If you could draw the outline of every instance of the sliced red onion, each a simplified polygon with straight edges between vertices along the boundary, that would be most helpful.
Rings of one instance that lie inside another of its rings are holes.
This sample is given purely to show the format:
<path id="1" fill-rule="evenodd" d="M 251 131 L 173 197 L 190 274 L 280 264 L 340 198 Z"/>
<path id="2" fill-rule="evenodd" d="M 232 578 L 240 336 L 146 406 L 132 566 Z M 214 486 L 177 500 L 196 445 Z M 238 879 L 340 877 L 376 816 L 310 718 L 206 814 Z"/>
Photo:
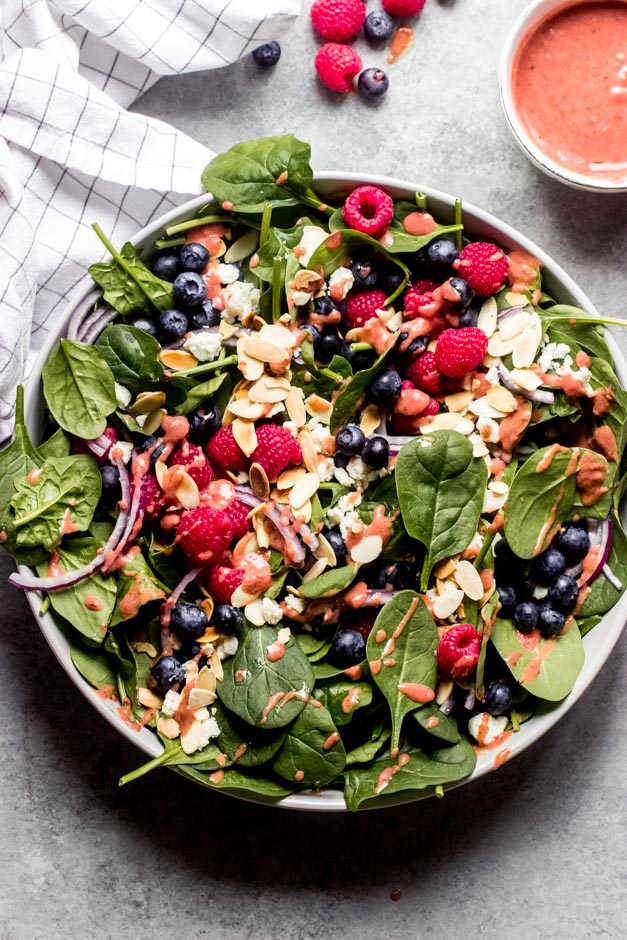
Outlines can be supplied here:
<path id="1" fill-rule="evenodd" d="M 446 716 L 450 715 L 454 707 L 455 703 L 455 694 L 454 689 L 447 699 L 439 706 L 439 710 Z"/>
<path id="2" fill-rule="evenodd" d="M 167 627 L 170 621 L 171 611 L 189 584 L 196 580 L 197 576 L 208 566 L 202 565 L 190 570 L 178 583 L 173 589 L 165 603 L 162 605 L 161 620 L 162 626 Z"/>
<path id="3" fill-rule="evenodd" d="M 580 562 L 575 565 L 568 567 L 564 569 L 564 574 L 574 578 L 578 578 L 581 574 L 583 569 L 583 562 Z"/>
<path id="4" fill-rule="evenodd" d="M 593 572 L 583 583 L 589 584 L 595 581 L 604 571 L 610 552 L 612 537 L 612 523 L 610 519 L 602 520 L 588 520 L 587 526 L 590 539 L 590 549 L 600 547 L 597 564 Z"/>
<path id="5" fill-rule="evenodd" d="M 606 578 L 618 592 L 622 592 L 623 588 L 623 584 L 612 571 L 609 565 L 607 563 L 602 566 L 602 572 Z"/>
<path id="6" fill-rule="evenodd" d="M 510 306 L 499 311 L 497 315 L 497 322 L 501 322 L 502 320 L 506 319 L 516 313 L 520 312 L 523 309 L 519 306 Z"/>
<path id="7" fill-rule="evenodd" d="M 365 592 L 365 601 L 363 606 L 368 606 L 375 607 L 384 605 L 395 596 L 399 591 L 370 590 L 370 589 Z"/>
<path id="8" fill-rule="evenodd" d="M 467 691 L 464 702 L 464 709 L 470 710 L 474 707 L 476 699 L 476 691 L 474 682 Z"/>
<path id="9" fill-rule="evenodd" d="M 69 322 L 67 335 L 69 339 L 80 341 L 87 324 L 91 322 L 96 316 L 100 316 L 103 312 L 103 308 L 96 308 L 96 305 L 102 296 L 102 291 L 95 286 L 87 295 L 82 303 L 76 307 Z"/>
<path id="10" fill-rule="evenodd" d="M 105 456 L 111 447 L 113 442 L 104 432 L 100 437 L 90 440 L 84 440 L 85 445 L 91 453 L 98 458 L 101 458 Z"/>
<path id="11" fill-rule="evenodd" d="M 554 403 L 555 399 L 555 394 L 551 390 L 545 389 L 526 390 L 517 386 L 511 378 L 509 371 L 501 361 L 497 367 L 500 380 L 503 386 L 515 394 L 534 402 L 549 405 Z"/>

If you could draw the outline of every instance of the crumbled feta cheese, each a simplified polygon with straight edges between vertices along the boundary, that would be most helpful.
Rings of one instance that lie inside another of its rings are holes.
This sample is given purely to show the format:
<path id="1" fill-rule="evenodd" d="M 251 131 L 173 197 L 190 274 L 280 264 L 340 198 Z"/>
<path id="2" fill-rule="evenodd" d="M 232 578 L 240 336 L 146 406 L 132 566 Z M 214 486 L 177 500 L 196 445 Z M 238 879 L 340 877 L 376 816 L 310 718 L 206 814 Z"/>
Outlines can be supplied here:
<path id="1" fill-rule="evenodd" d="M 206 362 L 214 360 L 219 355 L 221 348 L 221 335 L 217 332 L 207 330 L 195 331 L 188 337 L 183 345 L 199 362 Z"/>
<path id="2" fill-rule="evenodd" d="M 214 653 L 214 647 L 212 643 L 206 642 L 208 643 L 201 644 L 201 653 L 206 656 L 209 657 Z"/>
<path id="3" fill-rule="evenodd" d="M 292 595 L 287 595 L 284 600 L 285 605 L 297 613 L 301 613 L 305 610 L 305 605 L 304 601 L 300 598 Z"/>
<path id="4" fill-rule="evenodd" d="M 472 717 L 468 723 L 468 729 L 473 738 L 478 741 L 481 745 L 487 746 L 494 742 L 495 739 L 504 732 L 509 719 L 505 716 L 493 716 L 486 712 L 482 712 Z"/>
<path id="5" fill-rule="evenodd" d="M 344 513 L 359 506 L 362 501 L 362 497 L 361 493 L 354 492 L 346 494 L 339 499 L 337 505 L 341 512 Z"/>
<path id="6" fill-rule="evenodd" d="M 335 479 L 342 485 L 348 487 L 352 487 L 354 482 L 352 478 L 344 468 L 336 466 L 334 472 Z"/>
<path id="7" fill-rule="evenodd" d="M 201 723 L 201 732 L 198 750 L 201 750 L 208 745 L 210 740 L 219 736 L 220 734 L 220 729 L 215 717 L 209 717 Z"/>
<path id="8" fill-rule="evenodd" d="M 168 718 L 172 718 L 178 709 L 181 699 L 181 695 L 177 692 L 171 689 L 166 693 L 161 710 L 163 715 Z"/>
<path id="9" fill-rule="evenodd" d="M 335 468 L 334 460 L 331 458 L 320 458 L 318 462 L 317 472 L 321 482 L 326 482 L 332 479 L 334 474 Z"/>
<path id="10" fill-rule="evenodd" d="M 221 284 L 226 285 L 230 285 L 238 281 L 240 276 L 240 267 L 234 264 L 228 264 L 220 263 L 217 268 L 217 274 L 220 279 Z"/>
<path id="11" fill-rule="evenodd" d="M 537 361 L 542 371 L 546 372 L 551 371 L 555 371 L 562 365 L 564 358 L 568 356 L 570 352 L 568 345 L 561 343 L 557 343 L 549 342 L 542 348 Z"/>
<path id="12" fill-rule="evenodd" d="M 349 475 L 357 486 L 362 489 L 366 489 L 370 482 L 378 478 L 378 472 L 368 468 L 361 456 L 354 456 L 349 461 L 346 469 Z"/>
<path id="13" fill-rule="evenodd" d="M 489 386 L 495 386 L 499 384 L 499 377 L 498 370 L 496 367 L 492 367 L 486 371 L 485 377 L 486 381 L 491 385 Z"/>
<path id="14" fill-rule="evenodd" d="M 350 511 L 345 514 L 339 525 L 340 531 L 345 540 L 350 531 L 351 531 L 354 524 L 361 524 L 361 520 L 357 512 L 353 511 Z"/>
<path id="15" fill-rule="evenodd" d="M 489 484 L 484 494 L 484 498 L 482 508 L 482 513 L 487 514 L 496 512 L 503 508 L 506 502 L 509 491 L 509 487 L 503 483 L 495 482 Z"/>
<path id="16" fill-rule="evenodd" d="M 295 422 L 289 421 L 285 421 L 282 425 L 284 429 L 288 430 L 291 435 L 297 438 L 299 431 L 299 429 Z"/>
<path id="17" fill-rule="evenodd" d="M 499 425 L 494 419 L 485 417 L 478 417 L 476 421 L 476 429 L 484 442 L 495 443 L 499 443 Z"/>
<path id="18" fill-rule="evenodd" d="M 336 302 L 343 300 L 354 285 L 354 276 L 350 268 L 338 267 L 331 275 L 328 282 L 329 291 Z M 341 297 L 339 295 L 341 290 Z"/>
<path id="19" fill-rule="evenodd" d="M 344 517 L 344 514 L 337 504 L 327 511 L 326 516 L 327 521 L 330 526 L 335 526 L 340 524 Z"/>
<path id="20" fill-rule="evenodd" d="M 247 282 L 237 281 L 231 285 L 226 293 L 226 305 L 224 310 L 222 316 L 229 324 L 233 324 L 237 320 L 252 312 L 256 314 L 259 310 L 260 290 Z"/>
<path id="21" fill-rule="evenodd" d="M 182 664 L 185 675 L 187 683 L 195 679 L 198 673 L 198 666 L 196 660 L 190 660 Z"/>
<path id="22" fill-rule="evenodd" d="M 327 425 L 321 423 L 319 419 L 316 417 L 307 422 L 307 426 L 311 433 L 316 450 L 320 452 L 325 442 L 329 436 L 329 430 Z"/>
<path id="23" fill-rule="evenodd" d="M 237 480 L 239 484 L 244 485 L 249 482 L 249 474 L 243 471 L 235 475 L 237 476 Z"/>
<path id="24" fill-rule="evenodd" d="M 237 652 L 238 646 L 238 638 L 235 636 L 227 636 L 224 640 L 222 646 L 226 656 L 233 656 Z"/>
<path id="25" fill-rule="evenodd" d="M 194 719 L 201 722 L 209 718 L 209 713 L 206 707 L 199 707 L 194 710 Z"/>
<path id="26" fill-rule="evenodd" d="M 120 453 L 119 455 L 124 463 L 128 464 L 132 458 L 133 448 L 133 443 L 128 441 L 118 441 L 115 445 L 115 451 Z"/>
<path id="27" fill-rule="evenodd" d="M 125 408 L 130 404 L 131 398 L 131 392 L 124 386 L 115 381 L 114 384 L 115 394 L 118 407 Z"/>
<path id="28" fill-rule="evenodd" d="M 262 610 L 265 622 L 269 624 L 276 624 L 281 620 L 282 616 L 281 609 L 276 601 L 265 596 L 262 601 Z"/>

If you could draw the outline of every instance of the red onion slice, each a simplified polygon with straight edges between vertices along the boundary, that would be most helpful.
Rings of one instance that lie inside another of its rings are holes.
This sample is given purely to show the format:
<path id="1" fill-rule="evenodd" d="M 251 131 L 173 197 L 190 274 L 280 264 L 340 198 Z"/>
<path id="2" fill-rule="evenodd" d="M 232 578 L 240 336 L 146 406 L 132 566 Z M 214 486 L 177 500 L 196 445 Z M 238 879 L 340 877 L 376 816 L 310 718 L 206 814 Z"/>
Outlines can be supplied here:
<path id="1" fill-rule="evenodd" d="M 622 583 L 613 572 L 607 563 L 602 566 L 602 572 L 606 578 L 618 592 L 622 592 L 623 588 L 623 584 Z"/>
<path id="2" fill-rule="evenodd" d="M 501 384 L 514 394 L 521 396 L 533 402 L 550 405 L 554 403 L 555 399 L 555 394 L 551 390 L 545 389 L 526 390 L 517 386 L 511 378 L 509 370 L 505 367 L 503 363 L 499 363 L 497 368 Z"/>
<path id="3" fill-rule="evenodd" d="M 88 449 L 95 457 L 100 458 L 104 457 L 112 446 L 113 442 L 104 432 L 100 437 L 90 440 L 83 440 Z"/>
<path id="4" fill-rule="evenodd" d="M 603 569 L 607 562 L 611 546 L 612 538 L 612 523 L 610 519 L 602 520 L 589 520 L 587 525 L 590 538 L 590 550 L 600 547 L 597 564 L 592 574 L 585 579 L 584 584 L 591 584 L 603 573 Z"/>

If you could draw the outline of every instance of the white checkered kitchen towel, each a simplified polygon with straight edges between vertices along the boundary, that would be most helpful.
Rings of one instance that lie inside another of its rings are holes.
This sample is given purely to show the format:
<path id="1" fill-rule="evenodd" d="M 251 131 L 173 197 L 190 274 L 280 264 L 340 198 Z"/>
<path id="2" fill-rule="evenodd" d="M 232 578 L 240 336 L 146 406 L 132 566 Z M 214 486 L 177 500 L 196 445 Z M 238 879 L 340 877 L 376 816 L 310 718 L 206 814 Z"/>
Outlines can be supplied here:
<path id="1" fill-rule="evenodd" d="M 102 247 L 89 226 L 96 219 L 117 245 L 152 218 L 200 191 L 200 171 L 212 155 L 209 150 L 167 124 L 125 109 L 161 75 L 216 68 L 231 62 L 286 31 L 299 11 L 300 0 L 15 0 L 0 0 L 0 325 L 0 441 L 10 432 L 16 388 L 52 323 L 90 263 L 103 257 Z"/>

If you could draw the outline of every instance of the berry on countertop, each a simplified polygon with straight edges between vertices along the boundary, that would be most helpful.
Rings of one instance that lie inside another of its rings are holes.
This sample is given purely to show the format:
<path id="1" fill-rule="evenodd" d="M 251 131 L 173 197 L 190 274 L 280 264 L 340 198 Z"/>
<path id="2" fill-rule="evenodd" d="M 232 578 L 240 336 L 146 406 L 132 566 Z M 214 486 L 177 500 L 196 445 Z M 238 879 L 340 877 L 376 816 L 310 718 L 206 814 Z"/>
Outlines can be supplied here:
<path id="1" fill-rule="evenodd" d="M 163 343 L 169 343 L 174 342 L 182 338 L 189 329 L 187 315 L 180 311 L 175 309 L 169 309 L 159 313 L 157 322 L 159 335 Z"/>
<path id="2" fill-rule="evenodd" d="M 358 664 L 362 662 L 366 655 L 366 641 L 363 635 L 360 631 L 353 629 L 340 629 L 336 634 L 327 655 L 331 664 L 341 669 L 345 669 Z"/>
<path id="3" fill-rule="evenodd" d="M 163 254 L 158 256 L 152 265 L 152 272 L 156 277 L 169 282 L 173 282 L 181 271 L 179 255 L 171 253 L 172 254 Z"/>
<path id="4" fill-rule="evenodd" d="M 366 101 L 376 101 L 385 95 L 389 87 L 389 80 L 387 75 L 381 68 L 370 68 L 366 69 L 360 73 L 357 84 L 357 89 L 360 97 Z"/>
<path id="5" fill-rule="evenodd" d="M 242 612 L 237 608 L 229 604 L 220 604 L 214 610 L 212 617 L 212 625 L 220 632 L 229 635 L 235 635 L 240 634 L 243 620 Z"/>
<path id="6" fill-rule="evenodd" d="M 400 397 L 402 389 L 402 381 L 400 375 L 394 370 L 388 369 L 376 374 L 370 384 L 368 390 L 369 399 L 376 404 L 388 405 Z"/>
<path id="7" fill-rule="evenodd" d="M 409 366 L 407 370 L 407 375 L 410 380 L 414 382 L 416 386 L 432 394 L 437 394 L 442 390 L 443 384 L 443 375 L 437 363 L 435 354 L 431 352 L 425 352 L 422 356 L 414 360 Z"/>
<path id="8" fill-rule="evenodd" d="M 218 560 L 227 548 L 232 538 L 233 532 L 231 521 L 224 512 L 207 507 L 201 507 L 183 512 L 177 530 L 176 541 L 182 549 L 191 565 L 208 565 Z"/>
<path id="9" fill-rule="evenodd" d="M 200 305 L 207 299 L 207 287 L 205 282 L 199 274 L 191 271 L 187 271 L 178 275 L 173 284 L 173 292 L 174 300 L 179 303 L 184 307 L 191 307 Z"/>
<path id="10" fill-rule="evenodd" d="M 177 690 L 185 685 L 185 673 L 181 665 L 174 656 L 164 656 L 151 668 L 151 673 L 156 685 L 157 691 L 164 695 L 171 689 Z"/>
<path id="11" fill-rule="evenodd" d="M 393 16 L 404 17 L 412 16 L 421 12 L 425 4 L 425 0 L 382 0 L 382 4 L 385 10 Z"/>
<path id="12" fill-rule="evenodd" d="M 242 584 L 245 574 L 243 569 L 229 567 L 225 565 L 215 565 L 210 569 L 207 587 L 216 604 L 230 604 L 231 598 L 234 591 Z M 215 611 L 212 619 L 215 620 Z"/>
<path id="13" fill-rule="evenodd" d="M 464 678 L 468 676 L 476 669 L 480 648 L 480 637 L 472 624 L 463 623 L 454 626 L 447 630 L 441 638 L 436 651 L 437 660 L 441 670 L 454 678 Z"/>
<path id="14" fill-rule="evenodd" d="M 339 452 L 348 456 L 354 456 L 362 453 L 366 443 L 366 438 L 364 433 L 357 425 L 347 425 L 338 430 L 336 437 L 336 447 Z"/>
<path id="15" fill-rule="evenodd" d="M 287 429 L 273 424 L 261 425 L 256 429 L 257 441 L 257 446 L 251 457 L 251 462 L 259 464 L 264 470 L 270 482 L 274 482 L 283 470 L 302 461 L 302 453 L 300 445 Z"/>
<path id="16" fill-rule="evenodd" d="M 315 0 L 310 11 L 310 15 L 313 26 L 324 39 L 333 42 L 341 43 L 356 35 L 363 27 L 366 17 L 365 4 L 360 0 Z"/>
<path id="17" fill-rule="evenodd" d="M 181 640 L 191 639 L 195 639 L 202 635 L 209 625 L 209 621 L 205 613 L 200 607 L 193 603 L 180 601 L 176 603 L 171 612 L 171 618 L 170 622 L 172 629 Z"/>
<path id="18" fill-rule="evenodd" d="M 203 271 L 210 259 L 210 254 L 207 248 L 203 244 L 196 242 L 187 242 L 180 248 L 180 261 L 182 270 L 188 272 L 194 272 L 199 273 Z"/>
<path id="19" fill-rule="evenodd" d="M 248 470 L 248 459 L 235 440 L 231 425 L 219 429 L 206 446 L 206 450 L 209 457 L 223 468 L 236 474 Z"/>
<path id="20" fill-rule="evenodd" d="M 467 281 L 476 293 L 481 296 L 490 296 L 502 287 L 509 267 L 509 260 L 503 251 L 491 242 L 473 242 L 464 248 L 453 266 L 460 276 Z"/>
<path id="21" fill-rule="evenodd" d="M 252 56 L 255 62 L 260 68 L 265 69 L 270 68 L 277 64 L 281 55 L 281 48 L 279 43 L 275 41 L 271 41 L 258 47 L 253 51 Z"/>
<path id="22" fill-rule="evenodd" d="M 391 16 L 383 10 L 378 12 L 372 12 L 367 15 L 364 24 L 364 32 L 367 40 L 372 44 L 382 44 L 391 38 L 394 32 L 394 22 Z"/>
<path id="23" fill-rule="evenodd" d="M 394 206 L 392 199 L 385 191 L 378 187 L 370 184 L 356 188 L 347 198 L 343 207 L 343 218 L 349 227 L 373 237 L 381 234 L 389 225 L 393 218 Z"/>
<path id="24" fill-rule="evenodd" d="M 364 325 L 368 320 L 373 319 L 376 315 L 376 310 L 383 309 L 387 295 L 381 290 L 375 289 L 362 291 L 352 291 L 347 295 L 346 302 L 346 311 L 344 319 L 347 330 L 351 330 Z"/>
<path id="25" fill-rule="evenodd" d="M 497 716 L 502 714 L 510 709 L 513 701 L 511 690 L 504 680 L 497 680 L 490 683 L 486 691 L 485 698 L 485 709 L 492 715 Z"/>
<path id="26" fill-rule="evenodd" d="M 481 364 L 487 352 L 488 338 L 482 329 L 474 327 L 467 327 L 456 329 L 446 329 L 439 335 L 435 351 L 435 360 L 438 368 L 443 374 L 455 378 L 461 378 Z"/>
<path id="27" fill-rule="evenodd" d="M 319 51 L 315 59 L 315 67 L 319 77 L 325 86 L 334 91 L 344 93 L 351 90 L 353 79 L 362 69 L 363 64 L 360 56 L 351 48 L 345 45 L 336 43 L 326 43 Z"/>

